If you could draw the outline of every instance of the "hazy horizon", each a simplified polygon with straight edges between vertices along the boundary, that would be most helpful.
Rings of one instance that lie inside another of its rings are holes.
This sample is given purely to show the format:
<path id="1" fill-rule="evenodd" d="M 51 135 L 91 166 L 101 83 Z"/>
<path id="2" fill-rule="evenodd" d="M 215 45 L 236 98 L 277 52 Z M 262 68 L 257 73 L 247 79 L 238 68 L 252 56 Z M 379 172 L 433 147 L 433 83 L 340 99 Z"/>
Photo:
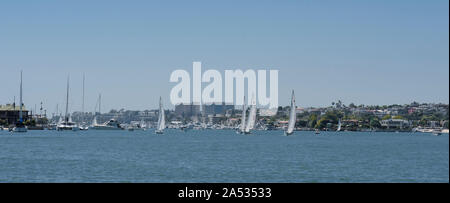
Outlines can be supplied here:
<path id="1" fill-rule="evenodd" d="M 161 95 L 165 103 L 165 109 L 173 108 L 169 100 L 170 89 L 177 84 L 168 82 L 173 70 L 182 69 L 192 72 L 192 62 L 201 61 L 203 70 L 216 69 L 222 72 L 226 69 L 279 69 L 279 105 L 288 106 L 292 88 L 296 93 L 298 107 L 326 107 L 339 100 L 347 105 L 351 103 L 370 105 L 408 104 L 414 101 L 421 103 L 449 103 L 449 1 L 430 1 L 379 1 L 375 2 L 349 1 L 287 1 L 274 3 L 270 1 L 231 1 L 221 2 L 199 1 L 95 1 L 44 1 L 34 2 L 4 1 L 0 2 L 0 71 L 2 75 L 0 90 L 0 104 L 12 103 L 15 95 L 18 103 L 20 70 L 24 70 L 24 102 L 29 110 L 42 101 L 48 114 L 54 112 L 58 103 L 60 111 L 65 106 L 66 80 L 70 74 L 70 111 L 80 111 L 82 100 L 82 76 L 86 75 L 85 111 L 94 111 L 98 95 L 102 93 L 102 112 L 124 108 L 130 110 L 156 109 Z"/>

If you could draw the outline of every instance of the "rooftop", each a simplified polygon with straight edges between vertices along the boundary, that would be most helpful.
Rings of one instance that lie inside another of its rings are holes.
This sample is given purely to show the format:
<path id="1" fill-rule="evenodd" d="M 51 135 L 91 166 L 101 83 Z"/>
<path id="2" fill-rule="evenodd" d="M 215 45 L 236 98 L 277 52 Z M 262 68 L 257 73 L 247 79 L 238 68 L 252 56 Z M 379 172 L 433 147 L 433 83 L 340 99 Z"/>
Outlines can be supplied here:
<path id="1" fill-rule="evenodd" d="M 19 111 L 20 109 L 19 105 L 15 105 L 15 106 L 12 104 L 7 104 L 5 105 L 0 105 L 0 111 Z M 22 109 L 23 111 L 27 111 L 24 105 Z"/>

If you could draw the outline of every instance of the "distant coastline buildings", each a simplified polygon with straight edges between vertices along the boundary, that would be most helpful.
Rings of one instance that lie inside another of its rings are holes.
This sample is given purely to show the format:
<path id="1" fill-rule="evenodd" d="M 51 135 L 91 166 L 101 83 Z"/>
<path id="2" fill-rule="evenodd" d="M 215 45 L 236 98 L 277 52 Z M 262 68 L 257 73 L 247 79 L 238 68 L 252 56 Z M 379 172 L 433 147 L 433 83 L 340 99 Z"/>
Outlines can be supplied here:
<path id="1" fill-rule="evenodd" d="M 175 105 L 175 111 L 174 111 L 177 116 L 186 117 L 200 116 L 221 115 L 231 114 L 234 111 L 235 107 L 233 104 L 225 104 L 227 103 L 217 104 L 214 103 L 210 104 L 205 104 L 201 105 L 197 103 L 184 104 L 182 103 L 180 104 Z"/>
<path id="2" fill-rule="evenodd" d="M 297 117 L 296 126 L 297 130 L 309 130 L 313 129 L 328 130 L 335 130 L 340 120 L 342 126 L 342 130 L 355 131 L 369 130 L 392 131 L 414 131 L 414 128 L 422 127 L 429 128 L 439 128 L 448 129 L 449 121 L 449 104 L 444 104 L 420 103 L 414 102 L 410 104 L 399 105 L 395 104 L 391 105 L 362 105 L 335 103 L 327 107 L 296 107 Z M 202 123 L 210 125 L 214 125 L 232 127 L 241 124 L 242 108 L 231 104 L 222 103 L 216 104 L 200 104 L 194 103 L 184 104 L 180 104 L 175 105 L 174 109 L 165 109 L 166 119 L 167 123 Z M 74 121 L 79 123 L 84 122 L 91 123 L 95 117 L 100 124 L 114 118 L 124 124 L 144 121 L 148 126 L 152 126 L 157 120 L 159 113 L 157 109 L 139 111 L 122 109 L 118 110 L 113 109 L 106 113 L 90 112 L 74 112 L 70 115 Z M 290 109 L 289 106 L 281 106 L 274 109 L 261 108 L 257 109 L 257 123 L 270 129 L 282 129 L 286 126 Z M 7 127 L 15 124 L 19 117 L 19 107 L 14 104 L 8 104 L 4 105 L 0 105 L 0 127 Z M 57 113 L 53 114 L 52 118 L 47 119 L 45 114 L 40 115 L 32 113 L 35 112 L 24 108 L 24 119 L 28 125 L 44 125 L 47 123 L 56 123 L 61 115 Z"/>

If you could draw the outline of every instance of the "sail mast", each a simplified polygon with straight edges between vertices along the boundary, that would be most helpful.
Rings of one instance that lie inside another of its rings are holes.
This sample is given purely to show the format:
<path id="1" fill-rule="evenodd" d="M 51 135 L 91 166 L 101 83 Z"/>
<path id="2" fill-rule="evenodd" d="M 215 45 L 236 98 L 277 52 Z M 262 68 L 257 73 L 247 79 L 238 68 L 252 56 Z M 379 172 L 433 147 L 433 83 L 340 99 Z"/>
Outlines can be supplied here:
<path id="1" fill-rule="evenodd" d="M 84 107 L 85 103 L 84 105 L 85 99 L 85 74 L 83 74 L 83 82 L 82 89 L 83 87 L 82 96 L 82 122 L 84 122 Z"/>
<path id="2" fill-rule="evenodd" d="M 20 100 L 19 107 L 20 105 L 19 110 L 19 120 L 22 124 L 23 120 L 23 116 L 22 105 L 23 102 L 22 101 L 22 90 L 23 92 L 22 87 L 22 71 L 21 69 L 20 80 Z"/>
<path id="3" fill-rule="evenodd" d="M 69 75 L 67 78 L 67 87 L 66 98 L 66 102 L 65 117 L 65 121 L 68 122 L 68 108 L 69 92 Z"/>
<path id="4" fill-rule="evenodd" d="M 99 95 L 99 114 L 101 114 L 101 92 Z"/>

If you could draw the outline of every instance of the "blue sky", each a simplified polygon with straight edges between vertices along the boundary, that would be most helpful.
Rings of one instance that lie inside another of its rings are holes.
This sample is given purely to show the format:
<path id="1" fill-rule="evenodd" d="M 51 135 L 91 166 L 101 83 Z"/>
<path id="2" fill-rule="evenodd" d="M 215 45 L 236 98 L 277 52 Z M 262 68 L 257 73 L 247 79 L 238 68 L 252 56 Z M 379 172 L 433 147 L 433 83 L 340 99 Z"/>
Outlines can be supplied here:
<path id="1" fill-rule="evenodd" d="M 449 102 L 449 17 L 447 0 L 369 1 L 183 1 L 11 1 L 5 0 L 0 2 L 0 70 L 1 74 L 0 103 L 10 103 L 18 93 L 18 81 L 20 68 L 24 70 L 24 101 L 30 108 L 42 101 L 49 112 L 54 111 L 58 102 L 61 106 L 64 102 L 66 75 L 71 74 L 71 110 L 79 110 L 81 106 L 81 92 L 82 74 L 86 73 L 86 110 L 93 111 L 98 93 L 102 93 L 104 109 L 152 109 L 157 107 L 159 95 L 168 102 L 170 90 L 176 84 L 168 82 L 171 72 L 176 69 L 192 70 L 192 61 L 202 61 L 204 69 L 279 69 L 279 103 L 286 106 L 289 102 L 290 90 L 295 89 L 299 106 L 328 106 L 333 101 L 341 100 L 345 103 L 368 104 L 386 104 L 418 102 Z"/>

